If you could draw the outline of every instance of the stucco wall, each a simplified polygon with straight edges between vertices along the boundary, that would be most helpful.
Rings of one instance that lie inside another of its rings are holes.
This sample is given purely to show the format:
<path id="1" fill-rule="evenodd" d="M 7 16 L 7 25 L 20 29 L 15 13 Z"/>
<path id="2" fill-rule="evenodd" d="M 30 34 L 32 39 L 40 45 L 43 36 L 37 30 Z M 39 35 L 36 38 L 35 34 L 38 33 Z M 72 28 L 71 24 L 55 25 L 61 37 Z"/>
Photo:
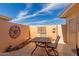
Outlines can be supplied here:
<path id="1" fill-rule="evenodd" d="M 63 39 L 66 44 L 67 42 L 67 25 L 65 24 L 66 25 L 61 25 L 62 29 Z"/>
<path id="2" fill-rule="evenodd" d="M 78 49 L 79 47 L 79 10 L 77 15 L 74 16 L 76 16 L 76 20 L 77 24 L 76 22 L 77 27 L 76 25 L 77 29 L 77 37 L 76 35 L 77 39 L 77 42 L 76 40 Z"/>
<path id="3" fill-rule="evenodd" d="M 53 26 L 30 26 L 30 28 L 31 38 L 38 37 L 40 37 L 40 34 L 38 32 L 38 27 L 46 27 L 46 35 L 44 36 L 49 37 L 51 37 L 49 38 L 55 39 L 57 34 L 57 31 L 56 33 L 52 33 L 52 29 L 57 27 L 55 26 L 51 25 Z"/>
<path id="4" fill-rule="evenodd" d="M 12 23 L 2 20 L 0 20 L 0 52 L 4 51 L 9 45 L 15 46 L 28 39 L 29 37 L 29 28 L 30 27 L 21 25 L 13 23 Z M 15 39 L 11 38 L 9 35 L 9 30 L 11 26 L 14 26 L 12 25 L 16 25 L 20 27 L 21 32 L 19 36 L 20 37 L 18 37 Z"/>
<path id="5" fill-rule="evenodd" d="M 76 18 L 74 17 L 69 17 L 71 18 L 67 18 L 69 19 L 67 25 L 67 39 L 68 43 L 69 43 L 74 47 L 76 47 L 77 43 L 77 30 L 76 23 L 77 25 L 76 20 Z"/>
<path id="6" fill-rule="evenodd" d="M 79 49 L 79 24 L 77 24 L 77 46 Z"/>
<path id="7" fill-rule="evenodd" d="M 70 43 L 72 43 L 73 45 L 76 48 L 76 46 L 79 48 L 79 11 L 76 11 L 76 14 L 73 14 L 67 18 L 69 22 L 69 24 L 67 24 L 69 28 L 67 28 L 67 31 L 69 31 L 69 36 L 68 36 Z M 76 9 L 77 10 L 77 9 Z M 68 32 L 67 33 L 68 33 Z"/>
<path id="8" fill-rule="evenodd" d="M 56 27 L 56 25 L 52 25 L 50 26 L 50 25 L 47 25 L 42 27 L 46 27 L 46 31 L 47 31 L 46 37 L 49 37 L 53 39 L 56 39 L 57 34 L 59 34 L 61 38 L 60 38 L 59 43 L 64 44 L 64 40 L 63 40 L 64 38 L 67 39 L 65 38 L 66 36 L 65 35 L 63 36 L 63 34 L 66 34 L 66 29 L 65 28 L 66 26 L 64 27 L 64 25 L 63 26 L 62 25 L 59 25 Z M 31 38 L 38 37 L 39 36 L 39 34 L 37 34 L 37 28 L 38 26 L 30 26 L 30 34 L 31 34 Z M 56 33 L 52 33 L 52 30 L 53 28 L 56 28 Z M 63 28 L 64 30 L 62 30 L 62 27 L 64 27 L 64 28 Z M 64 31 L 65 30 L 65 32 Z M 41 27 L 41 26 L 40 27 Z"/>

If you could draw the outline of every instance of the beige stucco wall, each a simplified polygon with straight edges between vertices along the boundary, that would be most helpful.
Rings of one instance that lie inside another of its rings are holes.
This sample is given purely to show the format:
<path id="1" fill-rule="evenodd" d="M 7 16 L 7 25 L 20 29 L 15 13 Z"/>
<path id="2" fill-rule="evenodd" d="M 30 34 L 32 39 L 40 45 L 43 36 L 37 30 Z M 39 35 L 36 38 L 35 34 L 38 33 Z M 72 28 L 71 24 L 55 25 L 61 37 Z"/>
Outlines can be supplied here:
<path id="1" fill-rule="evenodd" d="M 79 7 L 78 9 L 79 5 L 79 4 L 72 4 L 71 3 L 72 7 L 70 6 L 62 13 L 60 17 L 62 18 L 66 18 L 68 22 L 67 25 L 67 43 L 72 44 L 75 48 L 77 46 L 79 49 Z"/>
<path id="2" fill-rule="evenodd" d="M 63 30 L 62 30 L 62 25 L 58 25 L 58 26 L 57 25 L 47 25 L 42 27 L 46 27 L 46 32 L 47 32 L 46 37 L 50 37 L 51 39 L 56 39 L 57 34 L 59 34 L 61 38 L 60 38 L 59 43 L 64 44 L 64 42 L 63 39 L 64 37 L 63 37 L 63 33 L 66 34 L 66 32 L 63 32 Z M 34 38 L 34 37 L 39 37 L 39 34 L 37 33 L 37 27 L 39 27 L 39 26 L 30 26 L 30 34 L 31 34 L 31 38 Z M 56 28 L 56 33 L 52 33 L 52 30 L 53 28 Z M 65 30 L 65 28 L 63 28 Z M 40 27 L 41 27 L 41 26 Z M 58 32 L 58 33 L 57 33 Z M 66 37 L 66 36 L 65 37 Z"/>
<path id="3" fill-rule="evenodd" d="M 77 43 L 77 26 L 75 25 L 77 25 L 76 21 L 76 17 L 75 16 L 73 17 L 68 17 L 68 18 L 67 22 L 68 20 L 67 27 L 67 39 L 68 43 L 72 44 L 73 47 L 76 47 Z"/>
<path id="4" fill-rule="evenodd" d="M 79 49 L 79 24 L 77 24 L 77 46 Z"/>
<path id="5" fill-rule="evenodd" d="M 15 46 L 28 39 L 29 37 L 29 28 L 30 27 L 21 25 L 13 23 L 12 23 L 2 20 L 0 20 L 0 52 L 4 51 L 9 45 Z M 19 26 L 21 30 L 21 34 L 19 35 L 20 36 L 15 39 L 11 38 L 9 35 L 9 30 L 12 25 L 18 25 Z"/>
<path id="6" fill-rule="evenodd" d="M 63 39 L 66 44 L 67 42 L 67 24 L 63 24 L 62 26 L 61 24 L 62 29 Z"/>
<path id="7" fill-rule="evenodd" d="M 49 38 L 55 39 L 57 34 L 57 32 L 53 34 L 52 31 L 53 28 L 56 28 L 56 26 L 52 26 L 54 25 L 50 26 L 30 26 L 30 28 L 31 38 L 38 37 L 40 37 L 40 33 L 39 35 L 38 30 L 37 28 L 40 27 L 46 27 L 46 35 L 44 36 L 49 37 L 51 37 Z M 54 36 L 54 37 L 53 38 L 53 36 Z"/>
<path id="8" fill-rule="evenodd" d="M 76 16 L 76 20 L 77 24 L 76 22 L 77 32 L 77 37 L 76 35 L 77 38 L 77 42 L 76 40 L 78 49 L 79 47 L 79 11 L 78 14 Z"/>
<path id="9" fill-rule="evenodd" d="M 76 47 L 77 46 L 79 48 L 79 11 L 76 11 L 76 14 L 73 14 L 67 18 L 69 23 L 67 24 L 69 28 L 67 28 L 67 31 L 69 31 L 69 37 L 68 37 L 71 43 L 72 42 L 74 47 L 75 46 Z M 68 32 L 67 33 L 68 33 Z"/>

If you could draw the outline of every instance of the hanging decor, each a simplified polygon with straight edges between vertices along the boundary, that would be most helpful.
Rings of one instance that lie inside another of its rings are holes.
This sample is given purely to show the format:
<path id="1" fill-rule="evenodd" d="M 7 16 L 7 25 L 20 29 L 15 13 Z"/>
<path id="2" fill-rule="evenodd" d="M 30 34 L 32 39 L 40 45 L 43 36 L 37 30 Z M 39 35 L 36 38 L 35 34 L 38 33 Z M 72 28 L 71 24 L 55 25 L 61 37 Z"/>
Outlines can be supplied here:
<path id="1" fill-rule="evenodd" d="M 15 25 L 14 25 L 10 27 L 9 32 L 9 36 L 14 39 L 15 39 L 20 35 L 21 31 L 19 26 Z"/>

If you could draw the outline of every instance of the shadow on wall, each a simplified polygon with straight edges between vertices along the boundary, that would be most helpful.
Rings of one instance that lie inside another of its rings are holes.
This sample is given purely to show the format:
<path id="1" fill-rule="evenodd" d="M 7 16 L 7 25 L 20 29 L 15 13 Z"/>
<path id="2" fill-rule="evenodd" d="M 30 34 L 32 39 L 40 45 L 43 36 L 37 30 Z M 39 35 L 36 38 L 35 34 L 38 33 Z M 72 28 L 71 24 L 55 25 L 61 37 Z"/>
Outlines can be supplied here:
<path id="1" fill-rule="evenodd" d="M 14 47 L 11 46 L 11 45 L 7 48 L 6 48 L 4 52 L 10 52 L 18 50 L 24 47 L 30 43 L 31 41 L 29 39 L 21 43 Z"/>
<path id="2" fill-rule="evenodd" d="M 62 44 L 67 43 L 65 41 L 67 37 L 66 36 L 67 31 L 66 33 L 67 29 L 66 31 L 66 25 L 58 25 L 58 34 L 60 37 L 59 43 Z"/>
<path id="3" fill-rule="evenodd" d="M 67 42 L 67 25 L 62 25 L 62 30 L 63 40 L 66 44 Z"/>

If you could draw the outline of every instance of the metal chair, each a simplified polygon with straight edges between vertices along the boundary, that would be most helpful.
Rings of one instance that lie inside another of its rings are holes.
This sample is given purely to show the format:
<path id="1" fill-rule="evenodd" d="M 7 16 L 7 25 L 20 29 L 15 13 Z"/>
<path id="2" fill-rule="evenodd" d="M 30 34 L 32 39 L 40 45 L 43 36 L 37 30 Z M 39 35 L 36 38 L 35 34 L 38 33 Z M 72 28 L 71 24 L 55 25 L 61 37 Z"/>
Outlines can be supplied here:
<path id="1" fill-rule="evenodd" d="M 60 38 L 60 36 L 58 35 L 55 41 L 55 43 L 49 43 L 47 44 L 47 48 L 51 48 L 49 51 L 46 49 L 48 53 L 48 55 L 52 56 L 51 55 L 50 52 L 53 51 L 55 56 L 58 56 L 60 54 L 56 51 L 58 43 Z"/>

